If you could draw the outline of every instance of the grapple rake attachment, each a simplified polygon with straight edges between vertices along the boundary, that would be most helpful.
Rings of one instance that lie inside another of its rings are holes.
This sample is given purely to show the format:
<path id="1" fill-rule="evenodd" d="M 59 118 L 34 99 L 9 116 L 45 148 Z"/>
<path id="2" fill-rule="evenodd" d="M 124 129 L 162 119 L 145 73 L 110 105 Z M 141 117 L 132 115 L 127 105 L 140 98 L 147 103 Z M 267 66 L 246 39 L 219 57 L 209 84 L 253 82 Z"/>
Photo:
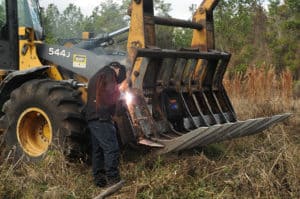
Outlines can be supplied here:
<path id="1" fill-rule="evenodd" d="M 128 50 L 128 60 L 131 67 L 129 90 L 134 96 L 133 102 L 127 104 L 127 110 L 124 124 L 130 123 L 129 127 L 121 127 L 124 131 L 121 135 L 123 141 L 128 141 L 128 130 L 132 131 L 134 136 L 140 144 L 157 147 L 159 153 L 165 153 L 182 150 L 235 138 L 254 134 L 260 132 L 275 123 L 287 118 L 290 114 L 277 115 L 270 117 L 238 121 L 236 114 L 229 99 L 222 82 L 231 54 L 224 52 L 215 51 L 213 11 L 219 0 L 204 0 L 195 13 L 192 21 L 158 17 L 154 15 L 153 0 L 133 0 L 130 8 L 131 22 L 127 46 Z M 190 47 L 178 50 L 162 49 L 157 47 L 155 25 L 160 25 L 193 29 L 193 35 Z"/>
<path id="2" fill-rule="evenodd" d="M 245 121 L 238 121 L 236 115 L 225 90 L 222 81 L 230 55 L 226 53 L 217 51 L 209 52 L 182 51 L 151 49 L 139 49 L 136 53 L 136 62 L 140 61 L 145 69 L 135 74 L 137 84 L 132 84 L 132 91 L 136 97 L 133 104 L 128 105 L 128 108 L 135 133 L 141 144 L 157 147 L 159 147 L 158 152 L 163 153 L 174 152 L 195 147 L 204 146 L 214 143 L 239 137 L 247 136 L 260 132 L 275 123 L 287 118 L 290 114 L 277 115 L 272 117 L 254 119 L 250 119 Z M 196 67 L 199 62 L 204 64 L 198 74 L 196 74 Z M 202 77 L 197 80 L 196 77 Z"/>

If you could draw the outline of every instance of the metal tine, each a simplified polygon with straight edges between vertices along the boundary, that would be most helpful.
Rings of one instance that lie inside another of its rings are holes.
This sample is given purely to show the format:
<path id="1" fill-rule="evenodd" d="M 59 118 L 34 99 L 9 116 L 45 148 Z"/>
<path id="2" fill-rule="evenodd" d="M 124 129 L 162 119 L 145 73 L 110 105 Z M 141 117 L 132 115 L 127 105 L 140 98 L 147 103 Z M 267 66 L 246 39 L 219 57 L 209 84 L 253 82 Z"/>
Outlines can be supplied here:
<path id="1" fill-rule="evenodd" d="M 221 137 L 226 137 L 226 135 L 230 134 L 231 130 L 235 132 L 237 131 L 241 131 L 241 130 L 250 128 L 255 124 L 251 124 L 256 121 L 247 121 L 250 123 L 245 122 L 247 123 L 241 124 L 243 122 L 232 123 L 228 123 L 221 125 L 228 128 L 222 129 L 222 131 L 214 132 L 212 134 L 201 140 L 200 140 L 189 147 L 190 148 L 192 148 L 198 146 L 205 146 L 213 143 L 217 143 L 220 139 L 220 141 L 222 140 Z M 237 128 L 235 129 L 233 129 L 231 128 L 232 126 Z M 239 126 L 240 124 L 241 126 L 240 128 Z M 218 137 L 219 134 L 219 139 Z M 237 125 L 238 127 L 236 127 Z M 242 128 L 243 127 L 245 128 Z"/>
<path id="2" fill-rule="evenodd" d="M 212 60 L 208 60 L 207 64 L 207 68 L 204 78 L 203 83 L 203 87 L 209 89 L 210 91 L 213 87 L 213 83 L 214 77 L 219 61 L 219 60 L 214 59 Z"/>
<path id="3" fill-rule="evenodd" d="M 223 140 L 231 139 L 234 138 L 239 137 L 240 134 L 244 134 L 248 132 L 250 128 L 251 129 L 254 128 L 254 127 L 263 123 L 267 121 L 269 119 L 267 118 L 260 118 L 256 119 L 251 119 L 246 121 L 246 123 L 249 123 L 249 125 L 247 125 L 243 128 L 239 129 L 236 131 L 234 131 L 230 133 L 223 138 Z"/>
<path id="4" fill-rule="evenodd" d="M 231 128 L 232 127 L 232 123 L 225 123 L 227 124 L 222 124 L 219 129 L 217 129 L 204 137 L 201 137 L 203 138 L 197 140 L 189 146 L 188 145 L 188 149 L 193 148 L 197 146 L 200 147 L 200 146 L 204 146 L 208 145 L 207 141 L 209 141 L 214 138 L 218 136 L 219 135 L 223 134 L 226 130 Z M 210 143 L 212 143 L 211 141 Z"/>
<path id="5" fill-rule="evenodd" d="M 216 68 L 215 73 L 213 77 L 213 83 L 212 88 L 213 86 L 212 93 L 213 97 L 223 118 L 226 122 L 230 122 L 230 118 L 227 118 L 224 112 L 226 112 L 223 106 L 222 107 L 223 103 L 221 104 L 220 105 L 220 101 L 224 102 L 227 99 L 222 99 L 218 98 L 215 92 L 222 92 L 224 88 L 222 83 L 223 77 L 225 73 L 229 59 L 227 59 L 223 58 L 218 64 Z"/>
<path id="6" fill-rule="evenodd" d="M 168 123 L 169 127 L 173 134 L 177 135 L 177 137 L 180 136 L 184 135 L 184 133 L 182 133 L 174 129 L 173 125 L 169 122 Z"/>
<path id="7" fill-rule="evenodd" d="M 285 114 L 283 115 L 276 115 L 269 118 L 269 122 L 268 120 L 267 122 L 262 124 L 256 128 L 254 129 L 250 129 L 250 130 L 247 134 L 243 134 L 238 137 L 245 136 L 247 136 L 255 134 L 264 130 L 272 125 L 289 117 L 292 114 Z"/>
<path id="8" fill-rule="evenodd" d="M 166 58 L 162 60 L 160 70 L 157 75 L 157 80 L 160 81 L 161 81 L 165 78 L 163 78 L 167 70 L 169 64 L 167 63 L 171 61 L 169 60 L 174 60 L 172 59 L 169 58 L 169 59 Z"/>
<path id="9" fill-rule="evenodd" d="M 182 79 L 183 84 L 185 87 L 185 90 L 189 92 L 188 94 L 189 96 L 187 97 L 191 97 L 192 101 L 190 102 L 193 103 L 197 110 L 197 116 L 200 120 L 202 124 L 203 123 L 207 126 L 208 126 L 205 120 L 204 121 L 204 116 L 200 108 L 199 103 L 195 100 L 195 96 L 194 95 L 191 91 L 192 79 L 193 74 L 198 62 L 198 60 L 194 59 L 190 60 L 189 60 L 185 68 Z M 193 120 L 196 125 L 196 127 L 199 127 L 201 125 L 197 123 L 199 122 L 195 122 L 194 118 Z M 188 84 L 188 88 L 186 88 L 186 87 Z M 184 99 L 184 96 L 183 97 Z"/>
<path id="10" fill-rule="evenodd" d="M 290 116 L 290 114 L 286 114 L 282 115 L 277 115 L 270 118 L 271 117 L 265 118 L 251 119 L 243 122 L 246 122 L 240 127 L 233 131 L 228 134 L 226 134 L 217 140 L 217 142 L 228 139 L 240 137 L 247 136 L 251 135 L 255 133 L 260 132 L 271 125 L 286 118 Z"/>
<path id="11" fill-rule="evenodd" d="M 212 128 L 205 127 L 201 127 L 186 134 L 175 139 L 171 140 L 157 140 L 159 141 L 166 146 L 164 147 L 166 148 L 161 149 L 159 153 L 165 153 L 173 151 L 179 151 L 178 148 L 180 146 L 184 144 L 184 143 L 188 143 L 190 140 L 194 140 L 195 137 L 200 135 L 201 134 L 208 134 L 221 126 L 217 125 L 215 126 L 210 127 Z"/>
<path id="12" fill-rule="evenodd" d="M 166 121 L 168 126 L 169 131 L 167 132 L 160 132 L 159 135 L 160 135 L 167 138 L 172 139 L 176 138 L 180 136 L 184 135 L 184 133 L 179 132 L 176 130 L 174 128 L 170 122 Z"/>
<path id="13" fill-rule="evenodd" d="M 169 86 L 170 82 L 171 83 L 177 84 L 173 81 L 177 79 L 179 78 L 185 68 L 181 66 L 186 64 L 186 59 L 164 58 L 162 63 L 161 72 L 160 70 L 158 81 L 161 81 L 163 87 Z M 176 131 L 173 127 L 169 122 L 167 122 L 169 129 L 172 132 L 168 132 L 174 134 L 175 136 L 179 136 L 183 135 L 183 133 Z M 165 134 L 161 136 L 167 137 L 169 136 Z M 170 81 L 170 80 L 174 80 L 172 81 L 174 82 Z"/>
<path id="14" fill-rule="evenodd" d="M 191 61 L 192 60 L 188 59 L 186 64 L 184 68 L 184 70 L 182 74 L 181 81 L 183 86 L 184 86 L 188 85 L 189 75 L 190 75 L 189 71 L 190 72 L 191 65 Z"/>
<path id="15" fill-rule="evenodd" d="M 212 84 L 212 96 L 216 103 L 218 109 L 221 114 L 221 115 L 225 122 L 230 122 L 224 114 L 223 108 L 220 103 L 219 100 L 223 100 L 217 97 L 215 92 L 220 92 L 221 89 L 222 91 L 222 85 L 223 75 L 224 75 L 223 71 L 224 67 L 226 70 L 228 61 L 227 62 L 224 58 L 220 61 L 216 63 L 216 67 L 213 75 Z"/>
<path id="16" fill-rule="evenodd" d="M 213 87 L 218 88 L 216 89 L 220 89 L 221 88 L 223 84 L 222 85 L 223 78 L 225 73 L 230 59 L 230 55 L 227 56 L 229 57 L 221 59 L 221 61 L 216 70 L 215 75 L 214 73 Z"/>
<path id="17" fill-rule="evenodd" d="M 205 93 L 206 98 L 210 98 L 208 100 L 208 102 L 210 106 L 213 111 L 211 112 L 218 114 L 218 117 L 219 115 L 221 121 L 217 121 L 220 123 L 224 123 L 229 121 L 227 119 L 226 117 L 223 113 L 223 111 L 219 103 L 219 101 L 214 94 L 215 90 L 217 90 L 220 88 L 215 88 L 213 84 L 215 80 L 214 78 L 216 77 L 216 73 L 218 73 L 218 70 L 220 67 L 221 62 L 218 60 L 209 60 L 208 65 L 209 63 L 209 67 L 204 81 L 204 86 L 207 90 L 207 93 Z"/>
<path id="18" fill-rule="evenodd" d="M 230 56 L 229 54 L 228 56 L 224 57 L 220 60 L 210 60 L 209 63 L 210 67 L 205 78 L 204 84 L 209 87 L 208 88 L 211 93 L 211 97 L 210 102 L 211 100 L 212 106 L 217 109 L 215 110 L 223 121 L 224 122 L 232 122 L 236 120 L 234 120 L 229 118 L 224 114 L 225 110 L 223 106 L 226 105 L 227 109 L 228 109 L 232 112 L 234 112 L 232 107 L 230 103 L 228 103 L 228 98 L 222 83 L 223 78 Z M 216 92 L 222 92 L 222 95 L 216 95 Z"/>
<path id="19" fill-rule="evenodd" d="M 165 123 L 167 126 L 168 131 L 166 132 L 167 131 L 161 132 L 159 132 L 159 136 L 160 135 L 169 139 L 173 139 L 179 137 L 177 136 L 181 136 L 185 134 L 180 132 L 179 132 L 175 130 L 173 126 L 167 119 L 164 115 L 161 115 L 162 119 Z"/>
<path id="20" fill-rule="evenodd" d="M 201 109 L 196 97 L 194 93 L 192 93 L 192 97 L 196 107 L 199 113 L 199 115 L 204 124 L 204 125 L 209 126 L 211 125 L 208 123 L 207 122 L 204 118 L 204 115 Z"/>
<path id="21" fill-rule="evenodd" d="M 227 68 L 231 56 L 229 53 L 227 56 L 222 58 L 219 64 L 218 64 L 214 74 L 213 75 L 212 87 L 213 89 L 214 98 L 216 98 L 217 104 L 218 102 L 221 106 L 221 111 L 224 112 L 223 102 L 222 104 L 220 104 L 220 100 L 225 103 L 225 104 L 227 108 L 231 113 L 233 118 L 227 118 L 230 122 L 234 122 L 236 121 L 236 117 L 235 112 L 231 103 L 229 99 L 225 89 L 223 85 L 223 78 Z M 216 92 L 220 93 L 220 95 L 218 95 L 217 97 Z"/>
<path id="22" fill-rule="evenodd" d="M 234 123 L 230 123 L 224 124 L 222 125 L 230 125 L 230 127 L 226 129 L 216 137 L 216 136 L 214 137 L 215 139 L 206 140 L 205 145 L 206 145 L 219 142 L 224 140 L 231 134 L 235 132 L 239 131 L 243 129 L 246 129 L 252 126 L 254 124 L 252 124 L 254 120 L 249 120 L 247 121 L 243 121 Z M 201 143 L 203 142 L 196 143 L 200 145 L 203 144 Z"/>
<path id="23" fill-rule="evenodd" d="M 205 93 L 205 92 L 202 91 L 201 93 L 204 99 L 204 101 L 205 103 L 208 108 L 209 112 L 211 115 L 211 116 L 216 123 L 216 124 L 220 124 L 219 120 L 215 117 L 214 113 L 211 106 L 210 105 L 209 101 Z"/>
<path id="24" fill-rule="evenodd" d="M 174 71 L 172 76 L 171 79 L 171 83 L 176 86 L 177 91 L 180 92 L 180 90 L 182 82 L 181 77 L 182 79 L 182 75 L 184 71 L 185 67 L 187 63 L 187 59 L 180 58 L 178 59 L 177 59 L 174 67 Z"/>
<path id="25" fill-rule="evenodd" d="M 210 144 L 219 142 L 225 140 L 239 137 L 239 135 L 242 136 L 251 135 L 248 133 L 255 133 L 262 130 L 270 125 L 285 119 L 292 114 L 288 113 L 283 115 L 276 115 L 272 117 L 265 118 L 251 119 L 244 121 L 239 121 L 235 123 L 228 123 L 220 125 L 216 125 L 209 127 L 201 127 L 179 137 L 172 140 L 157 140 L 165 145 L 165 149 L 161 149 L 159 153 L 165 153 L 174 151 L 179 151 L 185 149 L 189 149 L 198 146 L 205 146 Z M 253 128 L 257 126 L 259 128 Z"/>
<path id="26" fill-rule="evenodd" d="M 192 139 L 187 142 L 183 143 L 181 146 L 176 149 L 177 150 L 189 149 L 194 147 L 197 146 L 201 146 L 198 143 L 202 142 L 207 139 L 213 135 L 215 135 L 223 132 L 223 131 L 231 126 L 231 124 L 226 124 L 222 125 L 216 125 L 208 128 L 208 130 L 204 132 L 200 133 L 199 133 Z M 212 129 L 212 130 L 209 129 L 213 128 Z"/>
<path id="27" fill-rule="evenodd" d="M 217 122 L 223 124 L 221 123 L 226 123 L 226 118 L 223 114 L 222 110 L 218 104 L 217 100 L 214 97 L 214 92 L 213 90 L 209 90 L 205 92 L 205 95 L 210 106 L 213 114 L 216 116 L 217 120 Z"/>
<path id="28" fill-rule="evenodd" d="M 214 140 L 212 140 L 206 143 L 207 144 L 216 143 L 225 140 L 229 138 L 230 139 L 236 138 L 239 136 L 231 136 L 233 135 L 239 133 L 237 132 L 242 132 L 242 134 L 248 132 L 253 128 L 253 126 L 257 125 L 257 123 L 261 123 L 267 120 L 264 119 L 266 118 L 261 118 L 257 120 L 254 120 L 256 119 L 244 121 L 240 122 L 232 123 L 234 127 L 233 131 L 232 129 L 230 129 L 225 131 L 221 136 Z"/>
<path id="29" fill-rule="evenodd" d="M 216 72 L 214 76 L 213 87 L 214 87 L 213 90 L 217 90 L 217 92 L 221 93 L 220 99 L 221 98 L 222 102 L 224 102 L 228 110 L 231 112 L 233 119 L 229 118 L 228 118 L 224 115 L 226 117 L 227 121 L 233 122 L 237 120 L 236 119 L 235 113 L 233 109 L 233 107 L 228 97 L 222 82 L 223 80 L 224 75 L 226 71 L 227 66 L 230 59 L 230 55 L 228 55 L 228 57 L 221 59 L 221 61 L 216 70 Z M 215 91 L 213 94 L 216 99 L 218 104 L 220 104 L 219 101 L 220 100 L 216 95 Z M 224 111 L 224 107 L 222 106 L 220 106 L 222 110 L 223 113 Z"/>
<path id="30" fill-rule="evenodd" d="M 175 63 L 176 63 L 176 60 L 172 58 L 164 58 L 162 64 L 159 74 L 158 72 L 158 79 L 157 83 L 161 83 L 158 81 L 161 81 L 162 85 L 163 86 L 167 86 L 169 83 L 169 81 L 171 78 Z"/>
<path id="31" fill-rule="evenodd" d="M 211 115 L 211 116 L 215 121 L 218 124 L 222 123 L 214 116 L 215 111 L 213 111 L 215 107 L 214 105 L 212 106 L 211 102 L 208 98 L 209 93 L 212 93 L 212 85 L 213 77 L 216 69 L 217 63 L 218 65 L 218 60 L 214 60 L 208 60 L 206 66 L 205 70 L 203 70 L 203 74 L 201 75 L 203 78 L 201 85 L 202 87 L 202 95 Z M 219 111 L 220 113 L 220 110 Z"/>
<path id="32" fill-rule="evenodd" d="M 191 67 L 189 69 L 189 79 L 187 80 L 188 82 L 188 90 L 191 91 L 192 91 L 191 85 L 192 87 L 192 81 L 196 81 L 194 80 L 193 79 L 193 74 L 195 74 L 196 67 L 198 63 L 199 60 L 193 59 L 191 63 Z M 191 96 L 192 98 L 199 115 L 198 116 L 202 122 L 203 122 L 205 126 L 209 126 L 208 122 L 204 119 L 204 115 L 202 111 L 199 103 L 197 99 L 197 98 L 193 92 L 191 92 Z M 204 72 L 204 68 L 205 68 L 203 65 L 202 70 L 199 71 L 200 75 L 199 76 Z"/>
<path id="33" fill-rule="evenodd" d="M 217 133 L 213 133 L 204 139 L 200 141 L 199 141 L 198 145 L 201 146 L 208 145 L 210 144 L 219 142 L 219 140 L 222 140 L 222 136 L 223 137 L 230 132 L 234 131 L 236 129 L 244 123 L 242 122 L 237 122 L 235 123 L 228 123 L 224 124 L 223 123 L 224 127 L 228 126 L 228 128 L 223 129 L 223 131 L 216 134 Z"/>
<path id="34" fill-rule="evenodd" d="M 192 93 L 195 95 L 195 101 L 200 105 L 200 109 L 202 110 L 206 110 L 208 112 L 207 116 L 208 115 L 210 119 L 209 124 L 217 124 L 217 120 L 214 115 L 210 107 L 207 103 L 208 103 L 206 97 L 205 99 L 203 91 L 198 91 L 200 92 L 196 92 Z M 202 104 L 200 103 L 201 101 L 202 103 Z M 204 116 L 204 113 L 203 114 Z"/>
<path id="35" fill-rule="evenodd" d="M 192 79 L 193 77 L 192 81 L 197 82 L 197 84 L 198 88 L 203 89 L 203 82 L 205 78 L 204 78 L 207 72 L 207 68 L 208 60 L 203 59 L 199 59 L 197 64 L 194 70 L 194 73 L 192 75 Z M 199 70 L 198 64 L 202 64 L 199 66 L 201 66 Z"/>
<path id="36" fill-rule="evenodd" d="M 282 115 L 277 115 L 270 118 L 265 118 L 251 119 L 244 121 L 239 121 L 235 123 L 228 123 L 220 125 L 216 125 L 209 127 L 201 127 L 179 137 L 172 140 L 160 140 L 166 147 L 159 153 L 165 153 L 175 151 L 179 151 L 185 149 L 189 149 L 198 146 L 205 146 L 210 144 L 219 142 L 225 140 L 239 137 L 239 135 L 244 136 L 249 135 L 249 132 L 254 133 L 262 130 L 268 126 L 272 124 L 287 118 L 292 114 L 288 114 L 290 113 Z M 252 128 L 258 125 L 259 128 Z M 267 120 L 268 125 L 264 125 Z"/>
<path id="37" fill-rule="evenodd" d="M 189 85 L 189 87 L 192 85 L 193 79 L 194 74 L 197 67 L 198 61 L 197 59 L 193 59 L 191 63 L 192 67 L 190 67 L 189 76 L 189 81 L 188 79 Z M 190 87 L 189 89 L 191 89 Z"/>
<path id="38" fill-rule="evenodd" d="M 222 91 L 220 92 L 223 97 L 223 99 L 224 99 L 227 106 L 231 114 L 232 118 L 230 118 L 230 122 L 233 122 L 237 121 L 237 117 L 231 102 L 223 85 L 222 86 Z"/>
<path id="39" fill-rule="evenodd" d="M 252 123 L 252 121 L 239 121 L 231 124 L 233 124 L 233 129 L 229 129 L 227 130 L 218 137 L 217 137 L 215 141 L 216 143 L 221 141 L 225 140 L 225 139 L 228 135 L 241 130 L 242 129 L 244 129 Z"/>
<path id="40" fill-rule="evenodd" d="M 195 128 L 197 127 L 196 122 L 193 118 L 190 111 L 188 106 L 186 102 L 182 93 L 182 81 L 183 73 L 188 64 L 187 59 L 182 59 L 177 60 L 175 67 L 175 73 L 174 80 L 180 80 L 176 82 L 176 86 L 177 90 L 180 94 L 181 99 L 184 107 L 189 118 L 189 121 L 191 125 Z"/>
<path id="41" fill-rule="evenodd" d="M 181 91 L 180 94 L 180 95 L 185 109 L 188 115 L 190 123 L 191 123 L 194 128 L 197 128 L 198 126 L 197 127 L 196 122 L 193 117 L 186 102 L 182 93 Z"/>
<path id="42" fill-rule="evenodd" d="M 186 68 L 183 74 L 183 82 L 185 86 L 188 86 L 187 90 L 191 91 L 192 78 L 194 71 L 197 65 L 198 61 L 197 59 L 193 59 L 189 60 Z"/>
<path id="43" fill-rule="evenodd" d="M 162 131 L 159 132 L 159 136 L 160 135 L 167 138 L 172 139 L 177 138 L 177 137 L 182 135 L 185 133 L 178 132 L 178 131 L 174 129 L 173 125 L 171 124 L 163 113 L 160 114 L 161 120 L 165 126 L 166 130 L 162 132 Z M 159 112 L 162 112 L 158 110 L 156 110 Z"/>
<path id="44" fill-rule="evenodd" d="M 225 115 L 223 111 L 223 109 L 220 104 L 219 101 L 216 96 L 214 91 L 212 91 L 212 95 L 214 99 L 221 114 L 221 115 L 225 122 L 229 122 L 229 121 Z"/>
<path id="45" fill-rule="evenodd" d="M 183 83 L 184 73 L 187 69 L 189 67 L 189 63 L 187 59 L 184 59 L 180 58 L 177 62 L 175 68 L 176 73 L 175 75 L 176 85 L 177 91 L 180 92 L 182 91 L 182 87 L 184 82 Z"/>
<path id="46" fill-rule="evenodd" d="M 231 114 L 232 118 L 230 118 L 230 122 L 235 122 L 237 121 L 237 117 L 231 102 L 223 85 L 222 86 L 222 90 L 220 90 L 220 94 L 222 95 L 222 99 L 224 99 L 227 107 L 228 107 L 229 110 Z"/>
<path id="47" fill-rule="evenodd" d="M 256 132 L 257 129 L 260 129 L 258 128 L 266 125 L 270 122 L 271 119 L 269 118 L 265 118 L 261 121 L 263 122 L 260 122 L 251 128 L 248 128 L 247 131 L 242 131 L 234 135 L 235 139 L 236 138 L 247 136 L 252 132 Z"/>

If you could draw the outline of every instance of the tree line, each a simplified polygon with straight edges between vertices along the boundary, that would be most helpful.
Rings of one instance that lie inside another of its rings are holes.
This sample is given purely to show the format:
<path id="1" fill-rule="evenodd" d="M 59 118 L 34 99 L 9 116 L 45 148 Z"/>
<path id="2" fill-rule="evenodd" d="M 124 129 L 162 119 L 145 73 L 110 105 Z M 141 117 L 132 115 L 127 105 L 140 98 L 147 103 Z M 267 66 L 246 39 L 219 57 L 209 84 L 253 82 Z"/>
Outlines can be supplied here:
<path id="1" fill-rule="evenodd" d="M 214 13 L 216 48 L 233 54 L 230 66 L 231 70 L 241 72 L 245 72 L 248 66 L 254 66 L 258 67 L 264 65 L 276 67 L 277 72 L 287 69 L 292 71 L 296 79 L 300 79 L 300 1 L 296 0 L 284 0 L 284 3 L 279 0 L 269 0 L 267 8 L 264 4 L 264 0 L 221 0 Z M 89 16 L 85 16 L 79 7 L 73 4 L 69 4 L 67 8 L 61 12 L 56 5 L 51 4 L 42 11 L 47 42 L 56 43 L 58 38 L 76 38 L 81 37 L 81 33 L 85 31 L 92 32 L 96 34 L 110 32 L 129 25 L 130 19 L 126 13 L 131 0 L 122 0 L 120 4 L 110 0 L 105 0 L 96 7 Z M 180 28 L 166 27 L 157 26 L 157 43 L 163 48 L 178 48 L 189 45 L 192 37 L 192 31 Z M 163 0 L 155 0 L 155 5 L 156 15 L 170 17 L 171 5 Z M 195 5 L 190 5 L 191 19 L 193 11 L 198 7 Z"/>

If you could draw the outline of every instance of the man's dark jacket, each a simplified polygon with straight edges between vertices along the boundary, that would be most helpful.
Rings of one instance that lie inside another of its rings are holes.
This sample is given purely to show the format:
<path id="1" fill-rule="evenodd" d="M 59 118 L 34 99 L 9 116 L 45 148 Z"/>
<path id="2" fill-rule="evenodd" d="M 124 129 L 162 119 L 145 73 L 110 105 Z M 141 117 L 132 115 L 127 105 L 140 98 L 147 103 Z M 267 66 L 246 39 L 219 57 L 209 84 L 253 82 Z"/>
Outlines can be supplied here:
<path id="1" fill-rule="evenodd" d="M 105 66 L 105 67 L 101 69 L 89 80 L 88 87 L 88 97 L 86 109 L 86 118 L 88 121 L 95 120 L 111 120 L 111 119 L 115 112 L 116 103 L 120 96 L 119 88 L 118 88 L 116 72 L 111 68 L 109 66 Z"/>

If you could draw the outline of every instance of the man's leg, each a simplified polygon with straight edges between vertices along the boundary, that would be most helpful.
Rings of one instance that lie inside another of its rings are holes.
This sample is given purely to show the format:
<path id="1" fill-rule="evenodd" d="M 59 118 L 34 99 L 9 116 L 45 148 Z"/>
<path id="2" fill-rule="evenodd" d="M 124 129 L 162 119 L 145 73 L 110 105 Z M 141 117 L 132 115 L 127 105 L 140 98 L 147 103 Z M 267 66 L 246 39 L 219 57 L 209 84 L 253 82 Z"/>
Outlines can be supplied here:
<path id="1" fill-rule="evenodd" d="M 106 179 L 104 165 L 104 156 L 103 151 L 99 144 L 98 140 L 96 136 L 97 134 L 101 133 L 100 130 L 101 132 L 99 125 L 97 121 L 94 121 L 89 123 L 89 128 L 91 133 L 92 151 L 92 167 L 95 184 L 98 186 L 103 187 L 107 184 Z"/>
<path id="2" fill-rule="evenodd" d="M 113 124 L 109 123 L 101 123 L 101 134 L 97 134 L 99 135 L 97 137 L 100 145 L 103 150 L 104 156 L 104 165 L 108 184 L 113 184 L 120 181 L 119 164 L 120 153 L 119 148 L 118 141 L 116 133 L 116 129 Z"/>

